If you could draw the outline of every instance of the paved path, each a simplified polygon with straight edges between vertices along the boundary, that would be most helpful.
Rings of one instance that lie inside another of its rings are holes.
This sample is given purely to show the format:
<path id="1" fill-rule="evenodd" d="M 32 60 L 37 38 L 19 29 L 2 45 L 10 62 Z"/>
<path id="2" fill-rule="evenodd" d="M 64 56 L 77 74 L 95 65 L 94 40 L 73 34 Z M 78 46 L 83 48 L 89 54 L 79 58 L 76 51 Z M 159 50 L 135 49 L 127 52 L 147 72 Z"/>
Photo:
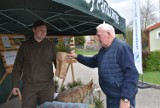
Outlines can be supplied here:
<path id="1" fill-rule="evenodd" d="M 160 90 L 158 89 L 151 88 L 147 88 L 145 89 L 139 89 L 139 91 L 137 95 L 136 102 L 137 104 L 137 108 L 160 108 Z"/>
<path id="2" fill-rule="evenodd" d="M 139 91 L 136 98 L 136 108 L 160 108 L 160 90 L 158 89 L 150 88 L 146 88 L 148 89 L 139 89 Z M 74 66 L 75 79 L 76 79 L 80 78 L 83 83 L 88 83 L 92 78 L 93 80 L 93 82 L 98 85 L 98 74 L 97 69 L 95 69 L 89 68 L 79 63 L 75 63 Z M 65 84 L 72 81 L 71 76 L 71 71 L 69 70 L 67 77 L 65 81 Z M 101 98 L 104 100 L 104 104 L 105 104 L 105 100 L 106 100 L 105 96 L 102 92 Z"/>

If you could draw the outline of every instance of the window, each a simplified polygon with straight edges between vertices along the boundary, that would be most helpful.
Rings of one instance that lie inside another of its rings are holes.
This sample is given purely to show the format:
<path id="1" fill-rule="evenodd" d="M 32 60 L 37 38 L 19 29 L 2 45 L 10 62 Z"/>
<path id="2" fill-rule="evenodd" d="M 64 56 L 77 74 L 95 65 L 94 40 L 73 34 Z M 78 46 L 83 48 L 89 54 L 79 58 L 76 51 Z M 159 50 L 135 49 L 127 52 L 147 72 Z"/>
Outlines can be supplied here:
<path id="1" fill-rule="evenodd" d="M 157 34 L 157 39 L 160 39 L 160 31 L 158 31 Z"/>

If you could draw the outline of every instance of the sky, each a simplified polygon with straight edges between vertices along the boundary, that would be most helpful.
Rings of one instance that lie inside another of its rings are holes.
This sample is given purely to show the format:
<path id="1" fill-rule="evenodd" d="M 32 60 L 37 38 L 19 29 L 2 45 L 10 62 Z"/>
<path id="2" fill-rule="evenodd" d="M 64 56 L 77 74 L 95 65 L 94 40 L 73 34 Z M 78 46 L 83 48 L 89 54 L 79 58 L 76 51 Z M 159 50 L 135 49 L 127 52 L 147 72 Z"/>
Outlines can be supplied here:
<path id="1" fill-rule="evenodd" d="M 121 16 L 126 19 L 126 23 L 129 23 L 132 19 L 132 13 L 133 15 L 132 11 L 133 12 L 132 6 L 133 8 L 132 4 L 133 0 L 106 0 L 108 3 L 110 7 L 111 7 L 121 15 L 119 16 Z M 159 15 L 159 4 L 160 0 L 150 0 L 150 1 L 154 6 L 155 4 L 155 11 L 158 17 Z M 140 0 L 140 3 L 142 4 L 147 1 L 145 0 Z"/>

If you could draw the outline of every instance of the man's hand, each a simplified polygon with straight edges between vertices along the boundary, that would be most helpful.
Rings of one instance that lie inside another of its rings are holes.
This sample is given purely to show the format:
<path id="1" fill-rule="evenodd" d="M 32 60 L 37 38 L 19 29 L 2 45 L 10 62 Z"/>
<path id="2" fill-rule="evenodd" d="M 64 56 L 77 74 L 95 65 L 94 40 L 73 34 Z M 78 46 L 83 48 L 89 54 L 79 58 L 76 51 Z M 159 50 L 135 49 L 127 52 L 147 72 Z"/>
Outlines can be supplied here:
<path id="1" fill-rule="evenodd" d="M 120 103 L 120 108 L 130 108 L 130 101 L 126 102 L 124 102 L 121 98 Z"/>
<path id="2" fill-rule="evenodd" d="M 19 95 L 20 93 L 20 92 L 19 88 L 14 88 L 13 87 L 12 92 L 14 95 Z"/>
<path id="3" fill-rule="evenodd" d="M 18 95 L 19 99 L 22 100 L 21 92 L 20 92 L 19 88 L 13 88 L 12 91 L 13 95 Z"/>
<path id="4" fill-rule="evenodd" d="M 68 55 L 68 56 L 73 58 L 77 58 L 77 54 L 73 51 L 71 51 Z"/>

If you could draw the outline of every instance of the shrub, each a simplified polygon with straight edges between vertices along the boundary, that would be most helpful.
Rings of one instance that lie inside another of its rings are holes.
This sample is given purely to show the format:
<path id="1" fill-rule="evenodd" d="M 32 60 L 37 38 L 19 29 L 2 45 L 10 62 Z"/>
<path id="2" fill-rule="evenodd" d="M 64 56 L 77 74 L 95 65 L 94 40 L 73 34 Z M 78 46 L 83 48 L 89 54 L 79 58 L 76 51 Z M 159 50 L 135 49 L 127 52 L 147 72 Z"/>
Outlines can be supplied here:
<path id="1" fill-rule="evenodd" d="M 57 51 L 64 52 L 70 52 L 71 51 L 70 44 L 70 38 L 66 38 L 64 39 L 59 41 L 56 47 L 57 49 Z"/>
<path id="2" fill-rule="evenodd" d="M 146 70 L 149 71 L 160 71 L 160 51 L 153 51 L 155 52 L 151 52 L 151 53 L 148 57 L 146 64 Z"/>
<path id="3" fill-rule="evenodd" d="M 66 84 L 66 87 L 65 85 L 61 86 L 60 91 L 61 92 L 65 91 L 66 90 L 71 89 L 71 88 L 79 86 L 83 84 L 80 79 L 77 79 L 77 81 L 70 82 Z"/>
<path id="4" fill-rule="evenodd" d="M 99 99 L 95 96 L 94 97 L 94 101 L 96 108 L 104 108 L 103 100 Z"/>
<path id="5" fill-rule="evenodd" d="M 54 78 L 54 82 L 55 92 L 58 92 L 59 84 L 59 80 Z"/>
<path id="6" fill-rule="evenodd" d="M 79 86 L 83 84 L 79 78 L 77 81 L 73 81 L 73 82 L 67 84 L 67 88 L 71 89 L 72 88 Z"/>
<path id="7" fill-rule="evenodd" d="M 85 42 L 85 37 L 83 36 L 79 36 L 75 37 L 75 45 L 78 46 L 84 46 Z"/>
<path id="8" fill-rule="evenodd" d="M 143 51 L 142 54 L 142 61 L 143 69 L 145 72 L 147 65 L 147 63 L 146 65 L 148 58 L 148 57 L 150 54 L 151 53 L 147 51 Z"/>
<path id="9" fill-rule="evenodd" d="M 60 92 L 62 92 L 66 90 L 66 86 L 64 85 L 63 84 L 60 88 Z"/>

